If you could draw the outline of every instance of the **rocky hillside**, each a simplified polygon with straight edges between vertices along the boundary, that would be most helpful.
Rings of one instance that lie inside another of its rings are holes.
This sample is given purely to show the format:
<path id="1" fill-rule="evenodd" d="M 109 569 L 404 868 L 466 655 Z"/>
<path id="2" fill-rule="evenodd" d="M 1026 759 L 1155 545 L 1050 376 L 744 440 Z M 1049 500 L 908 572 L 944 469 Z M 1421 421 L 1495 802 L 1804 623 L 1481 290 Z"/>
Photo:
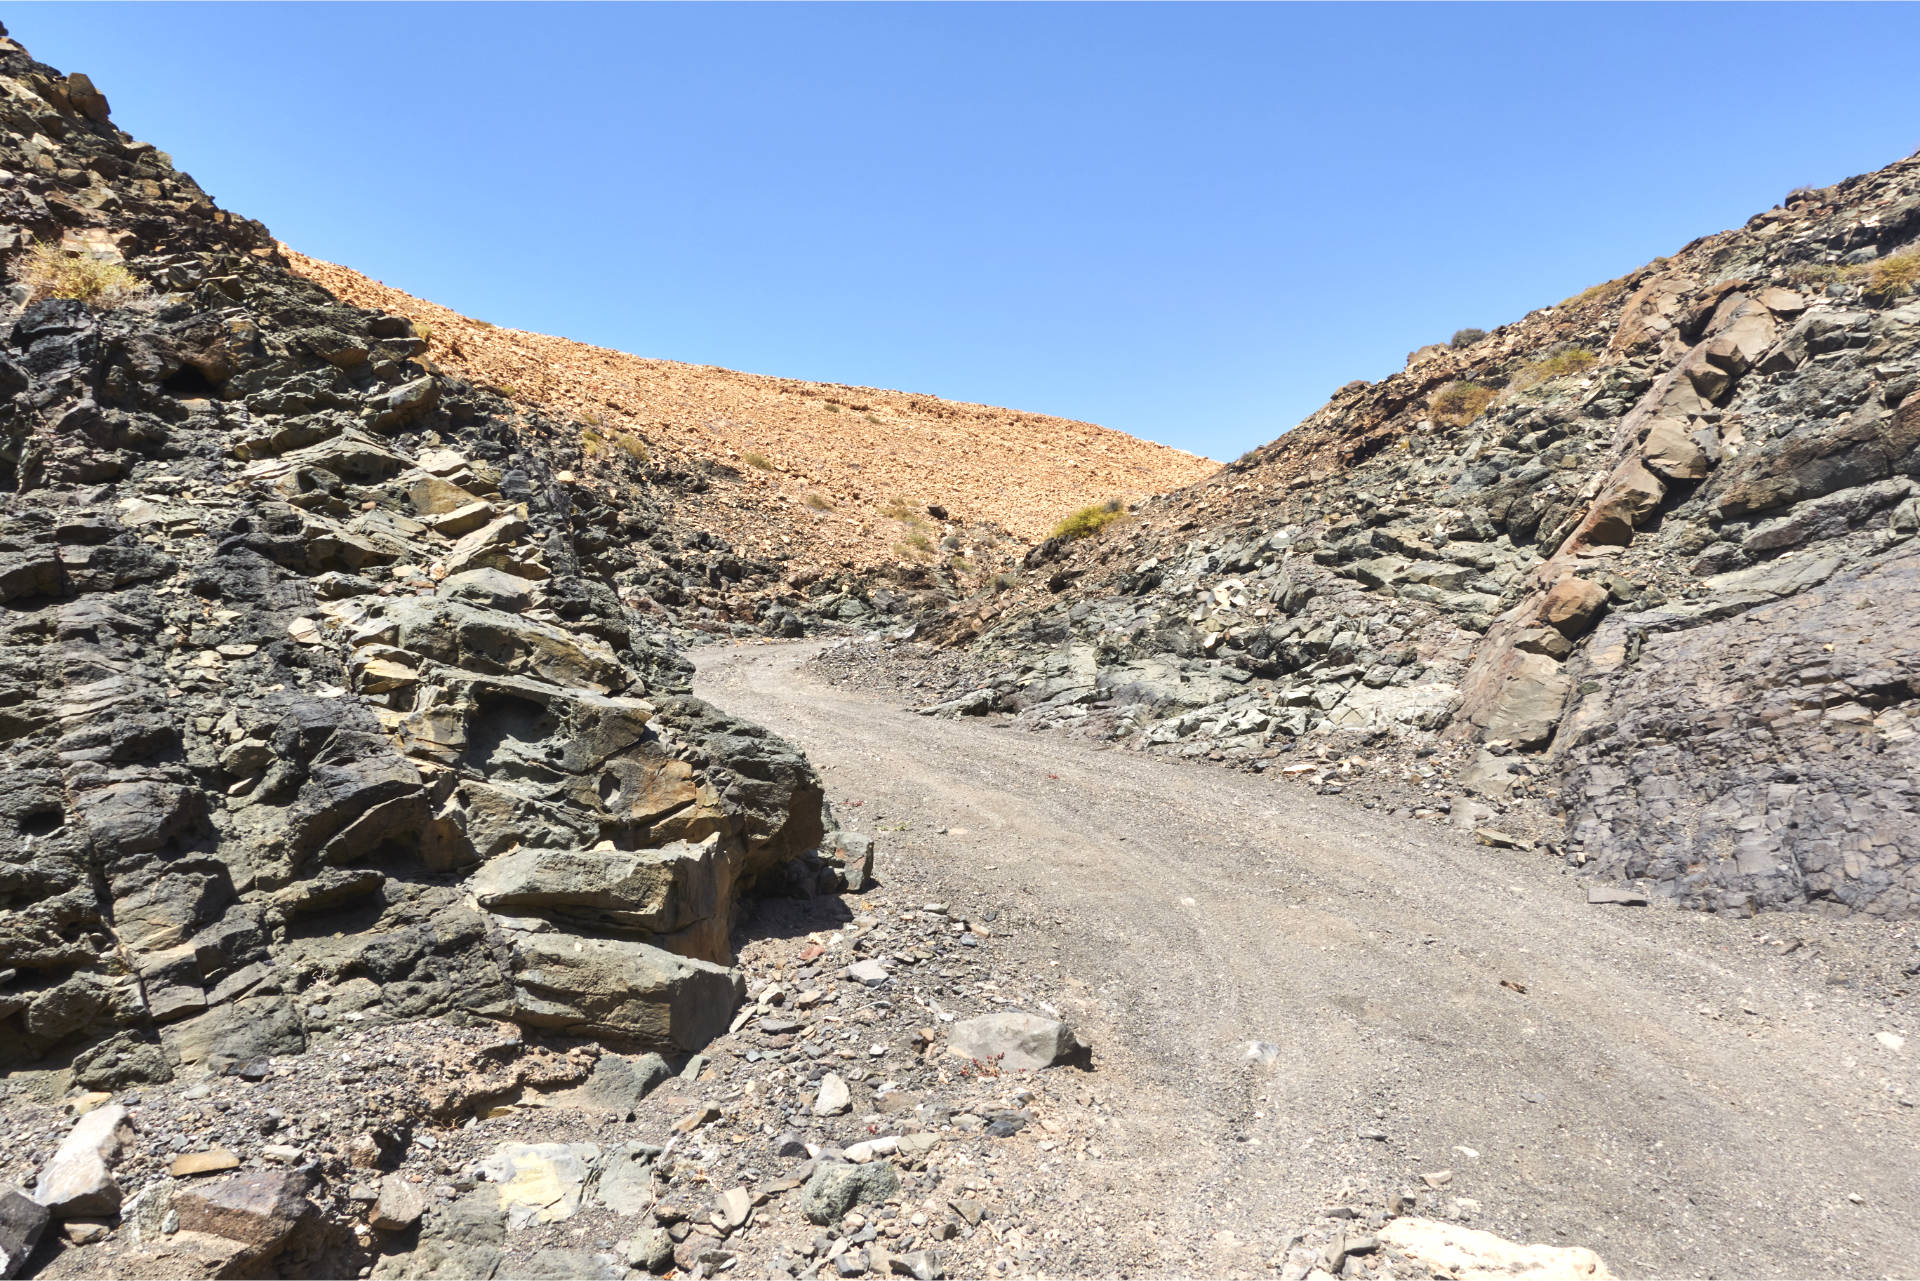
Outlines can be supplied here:
<path id="1" fill-rule="evenodd" d="M 1624 886 L 1595 893 L 1741 912 L 1763 907 L 1910 916 L 1919 911 L 1920 628 L 1920 501 L 1920 157 L 1825 189 L 1792 192 L 1784 205 L 1516 323 L 1415 351 L 1400 374 L 1347 386 L 1299 427 L 1198 484 L 1144 502 L 1089 537 L 1038 546 L 1017 589 L 974 596 L 943 633 L 968 648 L 907 664 L 920 698 L 948 714 L 1011 712 L 1025 725 L 1074 726 L 1130 747 L 1262 769 L 1477 828 L 1494 845 L 1548 843 L 1570 861 Z"/>
<path id="2" fill-rule="evenodd" d="M 581 453 L 582 485 L 612 496 L 629 477 L 697 478 L 700 483 L 679 485 L 674 508 L 680 522 L 723 536 L 742 557 L 777 566 L 787 584 L 813 590 L 832 580 L 857 590 L 878 578 L 910 586 L 937 582 L 957 593 L 986 580 L 1080 506 L 1142 497 L 1201 479 L 1217 466 L 1201 458 L 1091 424 L 893 391 L 799 381 L 643 358 L 546 335 L 495 327 L 282 246 L 292 267 L 347 302 L 409 318 L 426 345 L 421 359 L 566 424 Z"/>
<path id="3" fill-rule="evenodd" d="M 0 354 L 0 975 L 0 1067 L 70 1065 L 73 1082 L 103 1089 L 297 1052 L 330 1030 L 454 1014 L 662 1050 L 691 1051 L 728 1024 L 741 987 L 727 935 L 741 888 L 774 875 L 789 883 L 822 837 L 820 789 L 805 761 L 780 741 L 686 696 L 688 667 L 622 598 L 619 578 L 633 563 L 605 534 L 613 513 L 547 446 L 555 426 L 422 361 L 427 346 L 405 318 L 348 305 L 289 268 L 264 227 L 220 210 L 161 153 L 114 128 L 101 93 L 0 40 L 0 238 L 12 291 Z"/>

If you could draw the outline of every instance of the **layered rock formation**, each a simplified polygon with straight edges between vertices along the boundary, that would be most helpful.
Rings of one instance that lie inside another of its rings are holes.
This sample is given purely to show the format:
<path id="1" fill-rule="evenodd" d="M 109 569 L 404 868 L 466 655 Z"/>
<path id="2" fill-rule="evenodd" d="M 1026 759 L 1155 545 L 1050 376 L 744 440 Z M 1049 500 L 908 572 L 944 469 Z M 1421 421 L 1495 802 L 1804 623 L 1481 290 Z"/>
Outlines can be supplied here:
<path id="1" fill-rule="evenodd" d="M 107 1086 L 290 1052 L 337 1026 L 464 1012 L 619 1044 L 690 1050 L 727 1025 L 738 991 L 727 932 L 736 895 L 817 845 L 821 788 L 803 758 L 782 742 L 687 696 L 688 666 L 636 610 L 624 537 L 667 527 L 672 490 L 583 486 L 576 433 L 422 362 L 425 344 L 406 319 L 345 305 L 288 268 L 265 227 L 219 210 L 165 155 L 114 128 L 100 92 L 0 41 L 0 241 L 13 285 L 0 353 L 0 1044 L 0 1065 L 72 1061 L 79 1084 Z M 91 300 L 48 295 L 90 290 L 28 276 L 31 245 L 60 245 L 81 266 L 117 263 L 132 274 Z"/>
<path id="2" fill-rule="evenodd" d="M 946 712 L 1013 711 L 1030 724 L 1077 725 L 1133 746 L 1292 772 L 1335 788 L 1359 769 L 1385 770 L 1429 797 L 1425 811 L 1552 810 L 1567 858 L 1691 906 L 1742 911 L 1775 906 L 1907 916 L 1920 909 L 1920 832 L 1914 787 L 1920 683 L 1916 477 L 1920 470 L 1920 158 L 1822 190 L 1794 192 L 1784 206 L 1508 327 L 1413 353 L 1405 370 L 1377 384 L 1352 383 L 1295 430 L 1195 486 L 1148 501 L 1095 539 L 1036 547 L 1020 591 L 974 598 L 944 633 L 974 646 L 936 702 Z"/>

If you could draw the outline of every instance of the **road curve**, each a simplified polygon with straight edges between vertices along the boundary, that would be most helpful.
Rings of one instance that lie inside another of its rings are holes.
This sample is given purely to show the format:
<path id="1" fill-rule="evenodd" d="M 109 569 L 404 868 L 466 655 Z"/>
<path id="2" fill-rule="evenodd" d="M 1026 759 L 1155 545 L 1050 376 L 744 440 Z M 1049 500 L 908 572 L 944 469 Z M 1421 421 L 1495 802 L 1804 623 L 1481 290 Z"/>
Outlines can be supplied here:
<path id="1" fill-rule="evenodd" d="M 790 738 L 815 761 L 841 814 L 884 814 L 909 830 L 881 837 L 881 873 L 1007 905 L 1048 928 L 1024 931 L 1005 963 L 1048 973 L 1071 993 L 1069 1015 L 1094 1047 L 1099 1088 L 1124 1106 L 1108 1155 L 1074 1172 L 1074 1196 L 1113 1225 L 1111 1255 L 1085 1260 L 1094 1271 L 1231 1272 L 1246 1266 L 1217 1233 L 1271 1242 L 1347 1189 L 1416 1190 L 1429 1210 L 1470 1197 L 1474 1224 L 1517 1239 L 1594 1247 L 1618 1275 L 1885 1276 L 1920 1272 L 1920 1132 L 1909 1048 L 1892 1045 L 1886 1005 L 1815 979 L 1803 959 L 1756 946 L 1757 922 L 1585 904 L 1582 882 L 1543 856 L 1487 849 L 1428 823 L 1390 818 L 1280 781 L 966 721 L 936 720 L 823 684 L 805 667 L 818 642 L 701 649 L 697 693 Z M 1250 1061 L 1243 1047 L 1256 1040 L 1279 1048 L 1271 1064 Z M 1418 1177 L 1452 1170 L 1437 1194 Z"/>

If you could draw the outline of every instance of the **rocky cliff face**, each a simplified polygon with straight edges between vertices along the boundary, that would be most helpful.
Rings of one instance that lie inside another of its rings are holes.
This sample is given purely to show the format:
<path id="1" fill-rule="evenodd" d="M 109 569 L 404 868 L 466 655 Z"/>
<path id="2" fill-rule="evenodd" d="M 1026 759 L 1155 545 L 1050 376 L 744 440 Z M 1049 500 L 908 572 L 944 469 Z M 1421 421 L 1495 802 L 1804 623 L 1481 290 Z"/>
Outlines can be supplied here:
<path id="1" fill-rule="evenodd" d="M 662 524 L 670 492 L 588 490 L 551 443 L 575 434 L 420 361 L 425 345 L 405 319 L 345 305 L 287 267 L 264 227 L 220 210 L 161 153 L 113 127 L 105 99 L 81 76 L 63 76 L 0 38 L 0 240 L 13 284 L 0 345 L 0 1028 L 0 1067 L 72 1060 L 79 1083 L 106 1086 L 295 1051 L 330 1028 L 462 1012 L 615 1043 L 690 1050 L 727 1025 L 738 991 L 727 932 L 735 896 L 811 851 L 821 835 L 819 782 L 794 749 L 687 696 L 687 664 L 622 601 L 620 537 L 633 522 Z M 72 261 L 124 264 L 135 284 L 92 302 L 48 295 L 25 279 L 32 245 L 63 245 Z"/>
<path id="2" fill-rule="evenodd" d="M 945 634 L 972 644 L 966 661 L 942 660 L 943 711 L 1013 711 L 1028 724 L 1077 726 L 1137 748 L 1275 769 L 1334 790 L 1386 778 L 1415 810 L 1545 835 L 1573 862 L 1690 906 L 1743 911 L 1765 906 L 1909 916 L 1920 910 L 1920 822 L 1915 819 L 1920 663 L 1916 484 L 1920 468 L 1920 158 L 1822 190 L 1795 192 L 1784 206 L 1491 334 L 1413 353 L 1404 371 L 1376 384 L 1352 383 L 1298 428 L 1200 484 L 1149 501 L 1095 539 L 1037 547 L 1020 591 L 973 599 Z"/>

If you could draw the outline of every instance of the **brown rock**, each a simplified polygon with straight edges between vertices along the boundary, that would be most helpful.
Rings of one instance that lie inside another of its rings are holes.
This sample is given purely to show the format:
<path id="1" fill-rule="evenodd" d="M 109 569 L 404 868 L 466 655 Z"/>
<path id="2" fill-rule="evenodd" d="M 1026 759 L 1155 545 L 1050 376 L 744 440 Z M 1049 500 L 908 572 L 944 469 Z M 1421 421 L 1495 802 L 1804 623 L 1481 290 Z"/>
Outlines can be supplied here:
<path id="1" fill-rule="evenodd" d="M 277 1249 L 304 1220 L 318 1212 L 307 1196 L 311 1177 L 302 1171 L 262 1170 L 242 1173 L 213 1184 L 199 1184 L 180 1189 L 173 1200 L 181 1229 L 208 1233 L 242 1243 L 262 1255 Z"/>
<path id="2" fill-rule="evenodd" d="M 1712 468 L 1712 459 L 1694 434 L 1691 423 L 1672 419 L 1660 419 L 1649 427 L 1640 452 L 1641 460 L 1648 469 L 1670 480 L 1691 480 L 1703 478 Z"/>
<path id="3" fill-rule="evenodd" d="M 381 1182 L 379 1194 L 370 1217 L 370 1225 L 381 1232 L 398 1232 L 408 1230 L 419 1222 L 426 1208 L 426 1198 L 421 1188 L 398 1173 L 389 1173 Z"/>
<path id="4" fill-rule="evenodd" d="M 1570 640 L 1583 635 L 1592 628 L 1607 603 L 1608 593 L 1604 588 L 1588 580 L 1569 575 L 1558 580 L 1548 592 L 1541 609 L 1541 619 Z"/>
<path id="5" fill-rule="evenodd" d="M 1625 545 L 1631 541 L 1634 529 L 1655 512 L 1665 495 L 1665 485 L 1637 460 L 1630 460 L 1617 469 L 1610 483 L 1593 505 L 1586 519 L 1571 541 L 1573 546 L 1588 545 Z"/>
<path id="6" fill-rule="evenodd" d="M 215 1148 L 208 1150 L 181 1154 L 175 1158 L 170 1167 L 169 1173 L 176 1178 L 215 1173 L 237 1168 L 241 1162 L 236 1155 L 224 1149 Z"/>

